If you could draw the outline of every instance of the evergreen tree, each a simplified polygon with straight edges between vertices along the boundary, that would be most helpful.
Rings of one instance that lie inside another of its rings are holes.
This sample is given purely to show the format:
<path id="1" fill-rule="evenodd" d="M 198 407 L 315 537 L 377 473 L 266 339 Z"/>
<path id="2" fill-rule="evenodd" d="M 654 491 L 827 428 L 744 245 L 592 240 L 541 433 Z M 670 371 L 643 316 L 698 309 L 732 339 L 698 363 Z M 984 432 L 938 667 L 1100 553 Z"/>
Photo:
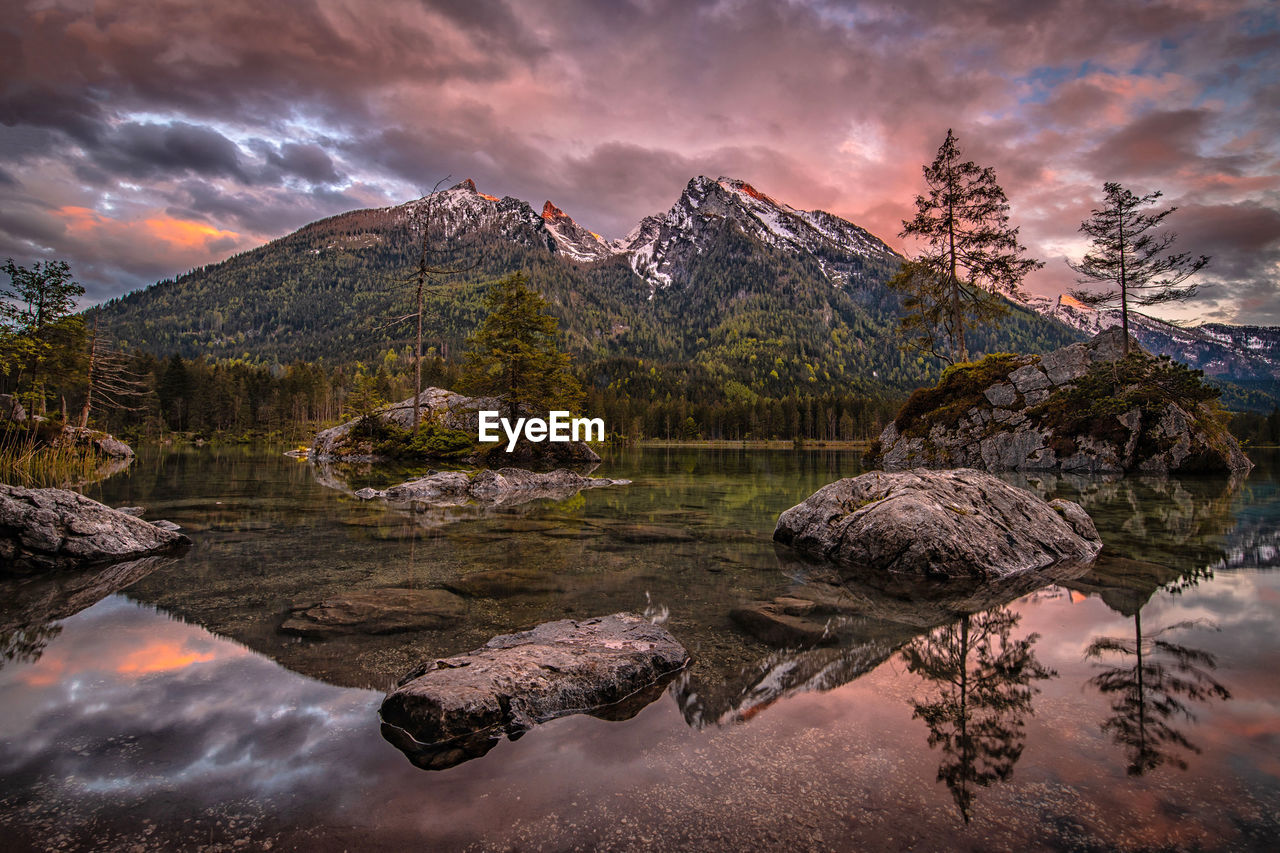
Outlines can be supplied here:
<path id="1" fill-rule="evenodd" d="M 1125 354 L 1129 351 L 1129 304 L 1148 306 L 1189 299 L 1197 293 L 1197 285 L 1183 283 L 1210 263 L 1208 256 L 1191 257 L 1190 253 L 1167 252 L 1178 236 L 1173 232 L 1157 233 L 1157 229 L 1176 207 L 1153 213 L 1142 211 L 1163 196 L 1159 190 L 1140 197 L 1118 183 L 1104 183 L 1104 205 L 1091 212 L 1091 218 L 1082 222 L 1079 230 L 1091 238 L 1093 248 L 1080 261 L 1067 263 L 1081 276 L 1079 283 L 1105 283 L 1114 285 L 1115 289 L 1073 291 L 1071 295 L 1085 304 L 1096 307 L 1121 307 Z"/>
<path id="2" fill-rule="evenodd" d="M 487 297 L 488 315 L 468 341 L 464 385 L 472 393 L 494 395 L 502 399 L 509 417 L 515 417 L 522 406 L 541 411 L 573 408 L 581 402 L 582 391 L 570 368 L 570 357 L 557 348 L 558 322 L 550 315 L 548 303 L 529 287 L 524 273 L 516 273 L 503 278 L 490 289 Z"/>
<path id="3" fill-rule="evenodd" d="M 989 323 L 1008 311 L 1001 294 L 1014 297 L 1024 276 L 1044 263 L 1024 256 L 1025 247 L 1018 242 L 1018 229 L 1009 227 L 1009 202 L 991 167 L 980 167 L 971 161 L 963 161 L 954 133 L 949 129 L 934 161 L 923 169 L 929 193 L 915 198 L 917 211 L 913 220 L 904 220 L 901 237 L 919 237 L 926 245 L 915 258 L 905 263 L 889 285 L 908 294 L 902 330 L 915 335 L 909 345 L 950 362 L 969 360 L 965 329 Z M 939 335 L 945 336 L 949 345 L 945 353 L 939 349 Z"/>
<path id="4" fill-rule="evenodd" d="M 46 383 L 51 379 L 72 379 L 83 366 L 85 331 L 83 319 L 72 315 L 76 300 L 86 290 L 74 280 L 68 263 L 59 260 L 35 262 L 29 270 L 9 258 L 2 270 L 10 277 L 10 286 L 0 290 L 0 365 L 6 373 L 18 371 L 13 384 L 21 396 L 26 396 L 32 414 L 42 414 L 45 409 Z"/>

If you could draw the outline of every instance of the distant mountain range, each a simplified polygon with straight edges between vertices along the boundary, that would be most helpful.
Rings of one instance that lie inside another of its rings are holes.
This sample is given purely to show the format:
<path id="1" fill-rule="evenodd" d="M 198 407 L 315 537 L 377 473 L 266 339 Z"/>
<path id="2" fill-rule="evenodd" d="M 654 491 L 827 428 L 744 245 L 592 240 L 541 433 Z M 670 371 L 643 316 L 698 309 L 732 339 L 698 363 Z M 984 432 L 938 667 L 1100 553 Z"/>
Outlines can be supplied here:
<path id="1" fill-rule="evenodd" d="M 1179 326 L 1131 311 L 1129 315 L 1130 333 L 1150 352 L 1166 355 L 1203 371 L 1207 376 L 1234 381 L 1266 381 L 1280 379 L 1280 327 L 1245 326 L 1210 323 L 1194 326 Z M 1055 299 L 1036 296 L 1024 298 L 1023 303 L 1044 316 L 1053 318 L 1089 336 L 1123 323 L 1119 309 L 1093 309 L 1066 294 Z"/>
<path id="2" fill-rule="evenodd" d="M 469 272 L 430 291 L 426 321 L 428 341 L 441 353 L 456 355 L 483 315 L 483 288 L 512 270 L 524 270 L 552 305 L 569 345 L 593 384 L 626 385 L 634 393 L 659 394 L 674 383 L 707 394 L 775 397 L 839 393 L 898 394 L 937 378 L 937 364 L 899 347 L 900 295 L 885 286 L 902 258 L 873 234 L 828 212 L 793 209 L 738 179 L 695 177 L 667 212 L 645 218 L 624 238 L 610 241 L 586 228 L 548 200 L 539 212 L 523 200 L 485 195 L 468 179 L 430 198 L 442 229 L 445 259 Z M 428 198 L 388 208 L 355 211 L 319 221 L 261 247 L 106 303 L 94 311 L 119 342 L 158 353 L 287 363 L 296 359 L 349 363 L 404 351 L 410 331 L 389 322 L 408 311 L 408 292 L 402 283 L 415 257 L 409 220 Z M 1280 348 L 1278 330 L 1213 325 L 1187 331 L 1145 318 L 1137 336 L 1146 345 L 1228 379 L 1275 377 Z M 1042 352 L 1078 340 L 1111 322 L 1110 317 L 1066 302 L 1033 298 L 1013 308 L 1002 326 L 976 330 L 969 344 L 975 352 Z"/>

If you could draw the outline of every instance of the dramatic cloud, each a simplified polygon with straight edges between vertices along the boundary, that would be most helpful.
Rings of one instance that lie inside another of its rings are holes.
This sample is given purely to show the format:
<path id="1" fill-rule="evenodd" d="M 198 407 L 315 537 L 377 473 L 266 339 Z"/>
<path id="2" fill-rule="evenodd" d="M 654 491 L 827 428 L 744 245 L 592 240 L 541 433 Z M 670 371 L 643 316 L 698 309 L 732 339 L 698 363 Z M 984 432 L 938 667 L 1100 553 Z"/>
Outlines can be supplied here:
<path id="1" fill-rule="evenodd" d="M 486 192 L 554 203 L 600 234 L 620 237 L 643 216 L 665 209 L 694 174 L 739 176 L 797 207 L 822 207 L 859 223 L 893 243 L 921 185 L 920 171 L 951 126 L 972 158 L 995 167 L 1027 244 L 1049 264 L 1029 281 L 1030 290 L 1053 294 L 1075 282 L 1061 259 L 1084 251 L 1077 230 L 1109 180 L 1166 193 L 1185 250 L 1214 256 L 1203 299 L 1169 315 L 1280 323 L 1275 291 L 1280 201 L 1280 31 L 1273 6 L 1261 1 L 988 0 L 979 4 L 744 0 L 590 2 L 312 0 L 278 7 L 237 0 L 195 6 L 175 0 L 26 0 L 0 26 L 0 256 L 67 258 L 98 299 L 207 263 L 335 212 L 413 198 L 447 175 L 473 178 Z"/>

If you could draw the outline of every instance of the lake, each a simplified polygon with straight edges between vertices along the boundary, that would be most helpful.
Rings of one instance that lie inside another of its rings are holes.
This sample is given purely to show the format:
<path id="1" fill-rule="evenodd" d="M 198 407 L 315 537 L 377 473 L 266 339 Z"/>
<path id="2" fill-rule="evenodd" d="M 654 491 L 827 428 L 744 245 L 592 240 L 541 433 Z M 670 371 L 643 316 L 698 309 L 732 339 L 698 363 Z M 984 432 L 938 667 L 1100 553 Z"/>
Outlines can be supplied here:
<path id="1" fill-rule="evenodd" d="M 634 450 L 612 453 L 595 473 L 634 483 L 491 511 L 412 513 L 350 496 L 356 488 L 399 483 L 414 470 L 316 467 L 267 448 L 148 449 L 127 471 L 84 489 L 90 497 L 180 523 L 195 545 L 181 560 L 7 585 L 0 624 L 0 832 L 5 850 L 753 849 L 1276 850 L 1280 842 L 1280 457 L 1264 450 L 1245 481 L 1007 477 L 1045 496 L 1076 499 L 1092 514 L 1106 547 L 1091 570 L 1039 587 L 911 597 L 850 581 L 858 606 L 829 625 L 832 644 L 810 649 L 776 648 L 742 631 L 728 614 L 738 605 L 785 595 L 811 582 L 810 568 L 770 540 L 777 515 L 828 482 L 863 471 L 858 452 Z M 660 620 L 695 660 L 657 699 L 626 721 L 566 716 L 446 770 L 420 770 L 381 735 L 377 710 L 387 689 L 419 662 L 476 648 L 492 636 L 546 621 L 625 611 Z M 308 640 L 280 632 L 289 610 L 356 589 L 449 587 L 463 596 L 466 616 L 446 629 Z"/>

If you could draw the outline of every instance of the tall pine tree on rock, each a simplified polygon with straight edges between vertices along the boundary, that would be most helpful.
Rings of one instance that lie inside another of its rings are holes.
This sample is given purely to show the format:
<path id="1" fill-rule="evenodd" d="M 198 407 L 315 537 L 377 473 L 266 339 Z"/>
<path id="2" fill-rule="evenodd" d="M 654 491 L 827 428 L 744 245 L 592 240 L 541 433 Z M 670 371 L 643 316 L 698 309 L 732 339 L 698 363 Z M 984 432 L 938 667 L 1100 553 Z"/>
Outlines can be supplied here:
<path id="1" fill-rule="evenodd" d="M 1105 283 L 1115 286 L 1104 290 L 1075 290 L 1071 295 L 1085 304 L 1095 307 L 1120 306 L 1125 342 L 1125 354 L 1129 351 L 1129 305 L 1135 304 L 1143 307 L 1188 299 L 1196 294 L 1198 286 L 1184 283 L 1209 263 L 1210 257 L 1168 252 L 1178 236 L 1172 232 L 1157 232 L 1163 220 L 1175 211 L 1176 206 L 1157 212 L 1142 211 L 1163 196 L 1159 190 L 1140 197 L 1118 183 L 1109 182 L 1104 185 L 1104 206 L 1092 211 L 1091 218 L 1082 223 L 1079 230 L 1091 238 L 1093 248 L 1078 262 L 1067 262 L 1080 276 L 1080 284 Z"/>
<path id="2" fill-rule="evenodd" d="M 901 236 L 918 238 L 924 242 L 921 250 L 888 284 L 905 293 L 902 330 L 914 336 L 909 345 L 949 362 L 968 361 L 965 330 L 995 320 L 1008 310 L 1002 296 L 1015 296 L 1024 276 L 1044 263 L 1024 256 L 1026 248 L 1018 242 L 1018 229 L 1009 227 L 1009 202 L 991 167 L 981 167 L 963 158 L 953 131 L 949 130 L 933 162 L 922 170 L 929 190 L 915 199 L 917 211 L 913 220 L 904 220 Z M 946 338 L 947 349 L 939 348 L 940 338 Z"/>
<path id="3" fill-rule="evenodd" d="M 496 396 L 502 399 L 506 416 L 515 419 L 522 408 L 543 413 L 554 409 L 570 410 L 581 403 L 582 389 L 572 373 L 570 356 L 557 348 L 558 324 L 544 298 L 530 288 L 523 272 L 505 276 L 491 288 L 487 296 L 489 313 L 467 343 L 464 386 L 470 393 Z"/>

